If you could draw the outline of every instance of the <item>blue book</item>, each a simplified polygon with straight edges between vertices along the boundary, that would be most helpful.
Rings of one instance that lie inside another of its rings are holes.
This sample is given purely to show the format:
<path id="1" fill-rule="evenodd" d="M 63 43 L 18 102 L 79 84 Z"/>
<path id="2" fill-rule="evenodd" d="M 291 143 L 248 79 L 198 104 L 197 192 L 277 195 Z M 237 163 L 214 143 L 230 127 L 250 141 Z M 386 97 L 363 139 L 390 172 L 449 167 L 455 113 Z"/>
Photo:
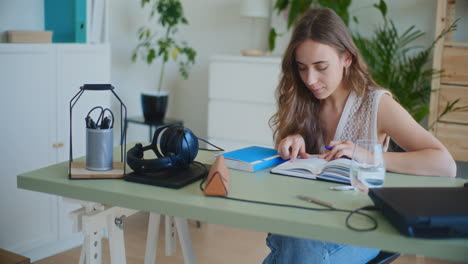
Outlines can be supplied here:
<path id="1" fill-rule="evenodd" d="M 232 151 L 221 154 L 225 159 L 226 166 L 229 168 L 252 172 L 253 172 L 277 165 L 282 163 L 286 161 L 281 158 L 278 154 L 276 149 L 274 149 L 256 146 L 248 147 Z"/>

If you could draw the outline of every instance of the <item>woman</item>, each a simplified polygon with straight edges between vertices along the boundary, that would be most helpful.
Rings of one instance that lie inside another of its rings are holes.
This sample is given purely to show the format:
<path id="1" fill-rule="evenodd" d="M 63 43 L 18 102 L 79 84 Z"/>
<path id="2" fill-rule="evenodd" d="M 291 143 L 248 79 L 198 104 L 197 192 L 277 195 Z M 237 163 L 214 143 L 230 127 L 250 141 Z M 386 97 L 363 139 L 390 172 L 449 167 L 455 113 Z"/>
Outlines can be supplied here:
<path id="1" fill-rule="evenodd" d="M 344 157 L 351 158 L 354 142 L 358 139 L 373 139 L 381 142 L 387 148 L 390 137 L 407 152 L 384 152 L 386 169 L 393 172 L 411 174 L 456 177 L 456 166 L 454 160 L 444 146 L 413 119 L 406 110 L 393 99 L 388 91 L 378 86 L 372 79 L 343 21 L 330 9 L 311 9 L 297 22 L 282 62 L 282 76 L 277 90 L 278 110 L 271 120 L 278 152 L 283 159 L 307 158 L 310 153 L 320 153 L 320 157 L 328 160 Z M 364 263 L 378 255 L 378 250 L 282 236 L 271 234 L 266 240 L 272 251 L 263 264 L 272 263 Z M 324 146 L 332 147 L 329 151 Z"/>

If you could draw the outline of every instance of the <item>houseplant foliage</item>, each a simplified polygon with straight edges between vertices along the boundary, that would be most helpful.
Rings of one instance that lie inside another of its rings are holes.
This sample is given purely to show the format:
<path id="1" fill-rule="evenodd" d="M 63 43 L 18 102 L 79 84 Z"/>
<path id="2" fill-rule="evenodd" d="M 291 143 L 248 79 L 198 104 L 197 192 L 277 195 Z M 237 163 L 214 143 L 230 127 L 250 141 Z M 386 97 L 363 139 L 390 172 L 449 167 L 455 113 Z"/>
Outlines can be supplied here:
<path id="1" fill-rule="evenodd" d="M 359 34 L 353 34 L 354 40 L 365 60 L 369 66 L 370 73 L 373 78 L 378 84 L 391 90 L 394 96 L 400 103 L 413 117 L 417 122 L 421 122 L 429 113 L 429 105 L 431 90 L 431 80 L 434 78 L 439 78 L 443 71 L 437 71 L 427 66 L 432 58 L 432 51 L 436 42 L 440 40 L 446 34 L 456 29 L 456 21 L 441 33 L 428 47 L 424 47 L 413 45 L 414 41 L 422 37 L 425 33 L 411 26 L 400 34 L 391 19 L 386 16 L 387 7 L 384 1 L 380 0 L 379 4 L 374 5 L 381 13 L 384 21 L 382 25 L 378 27 L 370 38 L 363 37 Z M 449 102 L 449 107 L 443 112 L 461 110 Z"/>
<path id="2" fill-rule="evenodd" d="M 287 12 L 287 31 L 291 28 L 299 17 L 310 8 L 319 7 L 327 7 L 332 9 L 342 18 L 347 26 L 349 22 L 349 14 L 348 9 L 351 4 L 352 0 L 275 0 L 273 9 L 279 14 L 283 12 Z M 277 32 L 273 26 L 270 30 L 268 39 L 269 41 L 269 51 L 273 51 L 275 47 L 276 38 L 285 33 Z M 357 21 L 357 17 L 353 17 L 354 20 Z"/>
<path id="3" fill-rule="evenodd" d="M 183 6 L 179 0 L 141 0 L 141 7 L 150 6 L 149 24 L 138 29 L 138 43 L 132 54 L 132 61 L 135 62 L 139 57 L 149 65 L 156 61 L 160 61 L 162 63 L 159 75 L 158 85 L 156 90 L 159 94 L 164 92 L 163 85 L 164 75 L 166 63 L 171 60 L 178 63 L 178 68 L 181 75 L 184 79 L 188 78 L 190 68 L 195 63 L 196 51 L 192 48 L 184 41 L 179 41 L 175 38 L 179 25 L 187 25 L 188 21 L 185 17 L 183 11 Z M 164 111 L 167 106 L 167 93 L 164 93 L 166 105 Z"/>

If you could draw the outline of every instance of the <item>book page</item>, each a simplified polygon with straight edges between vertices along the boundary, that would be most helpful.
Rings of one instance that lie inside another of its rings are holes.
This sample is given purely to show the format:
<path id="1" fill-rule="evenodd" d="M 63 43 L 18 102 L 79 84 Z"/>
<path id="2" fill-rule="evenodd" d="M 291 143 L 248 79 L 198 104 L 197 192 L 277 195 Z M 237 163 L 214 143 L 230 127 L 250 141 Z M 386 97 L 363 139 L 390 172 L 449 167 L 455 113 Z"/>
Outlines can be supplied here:
<path id="1" fill-rule="evenodd" d="M 300 170 L 305 170 L 315 175 L 320 174 L 323 168 L 327 163 L 328 162 L 323 159 L 321 159 L 317 158 L 317 155 L 311 155 L 311 157 L 307 159 L 296 159 L 294 162 L 288 161 L 276 167 L 271 171 L 275 172 L 286 171 L 291 170 L 289 171 Z"/>
<path id="2" fill-rule="evenodd" d="M 324 168 L 331 166 L 337 166 L 350 168 L 351 166 L 351 160 L 346 158 L 340 158 L 338 159 L 332 160 L 324 164 Z"/>
<path id="3" fill-rule="evenodd" d="M 349 176 L 350 174 L 351 160 L 344 158 L 333 160 L 328 162 L 323 159 L 317 158 L 318 155 L 311 155 L 311 157 L 307 159 L 296 159 L 294 162 L 288 161 L 275 167 L 271 171 L 271 173 L 299 177 L 310 179 L 320 179 L 335 182 L 350 184 L 350 180 Z"/>

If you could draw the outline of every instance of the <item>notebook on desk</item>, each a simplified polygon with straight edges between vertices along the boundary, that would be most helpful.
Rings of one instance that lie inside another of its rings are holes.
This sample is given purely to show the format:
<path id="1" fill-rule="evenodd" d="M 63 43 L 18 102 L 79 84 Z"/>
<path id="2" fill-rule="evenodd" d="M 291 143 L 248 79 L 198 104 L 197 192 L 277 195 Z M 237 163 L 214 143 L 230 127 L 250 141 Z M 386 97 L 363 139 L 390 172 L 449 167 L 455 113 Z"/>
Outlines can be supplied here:
<path id="1" fill-rule="evenodd" d="M 458 187 L 412 188 L 371 188 L 368 193 L 375 205 L 381 208 L 384 215 L 399 231 L 408 236 L 414 237 L 435 238 L 468 237 L 468 188 Z"/>

